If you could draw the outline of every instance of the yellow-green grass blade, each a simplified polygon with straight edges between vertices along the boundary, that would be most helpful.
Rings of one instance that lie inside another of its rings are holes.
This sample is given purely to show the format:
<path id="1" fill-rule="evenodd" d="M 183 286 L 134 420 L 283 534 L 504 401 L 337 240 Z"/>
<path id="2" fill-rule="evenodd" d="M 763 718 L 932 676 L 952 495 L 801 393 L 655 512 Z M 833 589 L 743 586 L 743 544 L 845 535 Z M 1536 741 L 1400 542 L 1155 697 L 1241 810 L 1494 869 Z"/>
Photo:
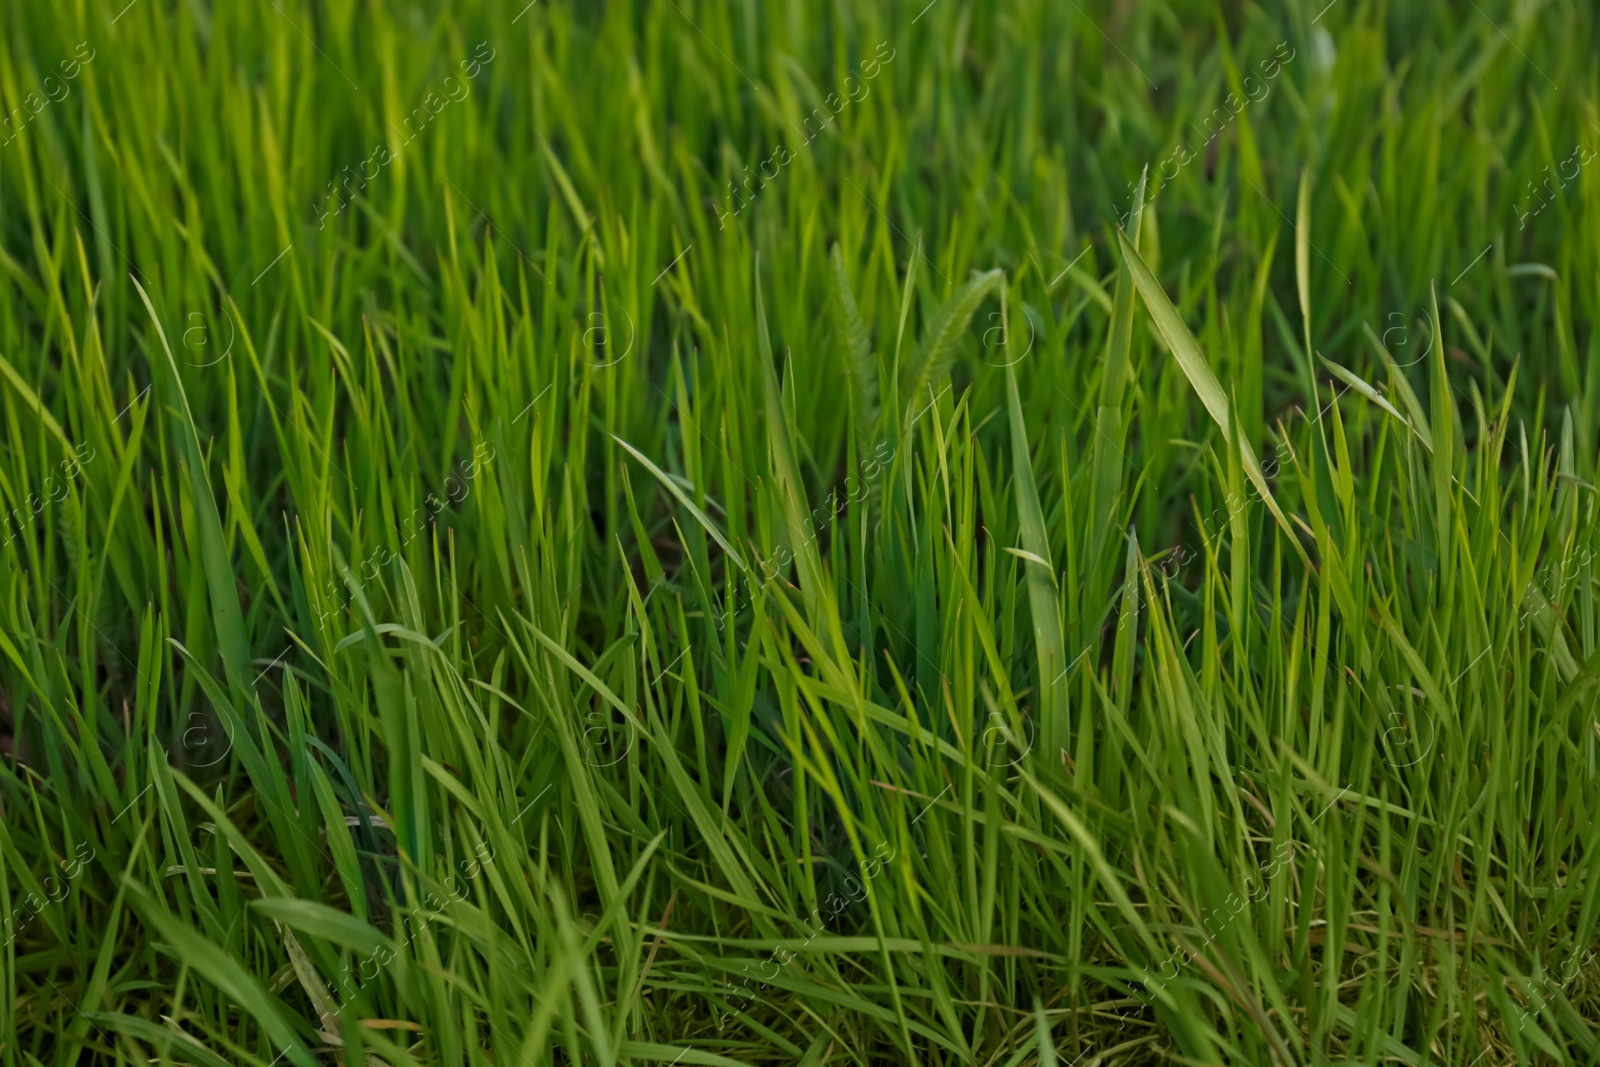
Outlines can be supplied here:
<path id="1" fill-rule="evenodd" d="M 165 384 L 171 403 L 181 414 L 182 422 L 178 428 L 198 529 L 201 560 L 205 574 L 215 632 L 230 685 L 236 694 L 247 700 L 250 690 L 247 671 L 249 647 L 230 562 L 223 538 L 219 513 L 206 473 L 207 466 L 195 423 L 175 360 L 156 312 L 142 286 L 133 279 L 166 358 Z"/>
<path id="2" fill-rule="evenodd" d="M 1157 329 L 1212 418 L 1222 430 L 1231 447 L 1238 448 L 1245 471 L 1297 553 L 1309 566 L 1309 561 L 1294 532 L 1267 484 L 1259 462 L 1250 443 L 1235 438 L 1230 422 L 1228 400 L 1198 345 L 1164 291 L 1126 236 L 1119 233 L 1119 239 L 1134 281 L 1151 314 Z"/>

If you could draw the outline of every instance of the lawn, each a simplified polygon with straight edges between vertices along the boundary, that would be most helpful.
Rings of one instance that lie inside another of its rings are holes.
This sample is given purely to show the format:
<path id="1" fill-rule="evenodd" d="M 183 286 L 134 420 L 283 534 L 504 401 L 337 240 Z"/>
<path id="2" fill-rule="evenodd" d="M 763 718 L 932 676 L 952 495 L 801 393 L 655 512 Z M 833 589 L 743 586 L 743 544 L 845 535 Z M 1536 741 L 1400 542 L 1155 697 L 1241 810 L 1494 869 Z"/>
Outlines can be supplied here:
<path id="1" fill-rule="evenodd" d="M 1600 167 L 1600 10 L 1580 0 L 1288 0 L 1275 4 L 1105 0 L 537 1 L 9 0 L 0 19 L 0 707 L 0 1065 L 776 1065 L 1595 1065 L 1600 1055 Z"/>

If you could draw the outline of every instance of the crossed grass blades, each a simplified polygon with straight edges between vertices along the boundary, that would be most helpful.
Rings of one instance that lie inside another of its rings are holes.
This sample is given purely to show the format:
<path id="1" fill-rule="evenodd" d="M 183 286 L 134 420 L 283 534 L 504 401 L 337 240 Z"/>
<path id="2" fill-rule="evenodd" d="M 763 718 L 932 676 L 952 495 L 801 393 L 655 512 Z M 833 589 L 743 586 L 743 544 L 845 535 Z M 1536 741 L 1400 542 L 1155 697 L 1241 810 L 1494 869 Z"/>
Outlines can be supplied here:
<path id="1" fill-rule="evenodd" d="M 8 916 L 0 1064 L 1584 1064 L 1597 1063 L 1596 508 L 1600 185 L 1585 167 L 1530 220 L 1524 191 L 1597 135 L 1595 9 L 1575 2 L 1199 4 L 660 4 L 18 3 L 5 13 L 0 96 L 9 114 L 82 41 L 94 52 L 62 99 L 31 113 L 0 152 L 0 490 L 9 525 L 0 577 L 0 912 Z M 379 142 L 480 41 L 495 51 L 465 93 L 320 229 L 308 208 L 361 147 Z M 1155 170 L 1283 42 L 1296 58 L 1186 167 Z M 821 107 L 826 129 L 720 229 L 717 198 Z M 826 95 L 882 41 L 895 51 L 865 96 L 834 113 Z M 861 492 L 849 480 L 874 456 L 891 457 Z"/>

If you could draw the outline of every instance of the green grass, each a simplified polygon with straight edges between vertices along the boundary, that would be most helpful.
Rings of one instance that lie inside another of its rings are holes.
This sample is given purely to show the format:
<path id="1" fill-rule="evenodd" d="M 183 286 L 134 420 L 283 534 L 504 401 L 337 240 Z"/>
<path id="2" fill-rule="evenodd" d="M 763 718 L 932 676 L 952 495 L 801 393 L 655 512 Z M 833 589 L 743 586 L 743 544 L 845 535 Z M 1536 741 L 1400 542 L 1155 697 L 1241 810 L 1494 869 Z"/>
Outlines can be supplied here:
<path id="1" fill-rule="evenodd" d="M 46 1064 L 1266 1064 L 1600 1063 L 1600 635 L 1597 631 L 1600 247 L 1600 18 L 1578 0 L 1293 0 L 1277 6 L 1102 2 L 439 4 L 16 1 L 0 39 L 0 501 L 10 515 L 0 571 L 0 885 L 3 1067 Z"/>

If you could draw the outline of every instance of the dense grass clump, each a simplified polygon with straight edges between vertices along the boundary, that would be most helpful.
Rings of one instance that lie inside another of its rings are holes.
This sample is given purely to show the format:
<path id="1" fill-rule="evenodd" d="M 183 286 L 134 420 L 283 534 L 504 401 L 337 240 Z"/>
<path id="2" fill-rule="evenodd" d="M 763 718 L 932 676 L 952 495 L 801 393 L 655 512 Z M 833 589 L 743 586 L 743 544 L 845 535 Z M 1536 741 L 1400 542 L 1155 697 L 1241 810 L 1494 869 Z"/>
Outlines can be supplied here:
<path id="1" fill-rule="evenodd" d="M 1283 4 L 977 2 L 410 3 L 13 0 L 0 18 L 0 880 L 3 1067 L 48 1064 L 1274 1064 L 1597 1064 L 1600 1020 L 1600 468 L 1600 14 L 1579 0 L 1288 0 Z"/>

